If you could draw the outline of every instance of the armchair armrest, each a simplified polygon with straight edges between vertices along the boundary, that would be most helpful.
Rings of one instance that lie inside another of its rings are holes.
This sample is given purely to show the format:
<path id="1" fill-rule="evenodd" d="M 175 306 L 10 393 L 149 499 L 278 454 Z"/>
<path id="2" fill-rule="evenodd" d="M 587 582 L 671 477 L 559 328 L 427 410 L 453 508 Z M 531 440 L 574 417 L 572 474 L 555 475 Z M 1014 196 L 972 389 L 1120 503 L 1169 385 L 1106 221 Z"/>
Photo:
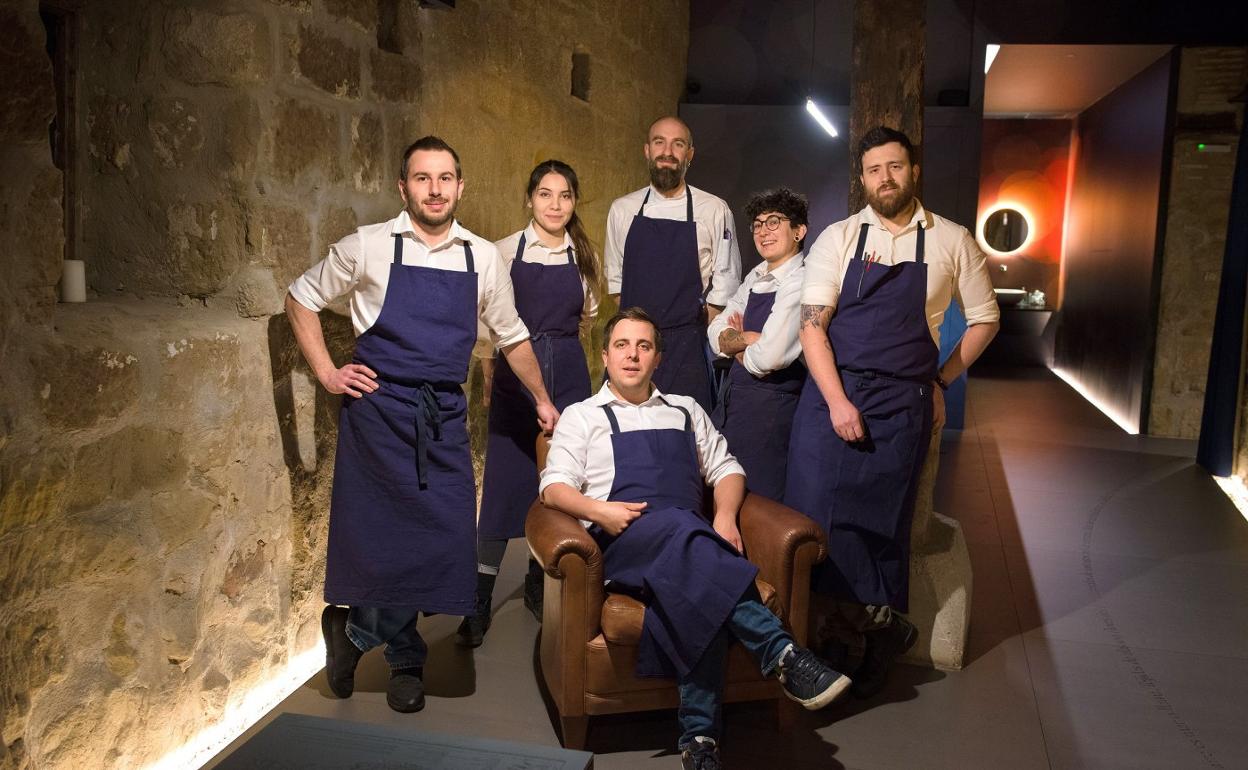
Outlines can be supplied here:
<path id="1" fill-rule="evenodd" d="M 812 566 L 827 557 L 826 535 L 819 526 L 803 514 L 768 498 L 749 492 L 742 506 L 739 516 L 739 526 L 747 556 L 760 570 L 759 577 L 774 586 L 784 611 L 784 617 L 799 644 L 805 644 L 807 632 L 809 603 L 809 573 Z"/>
<path id="2" fill-rule="evenodd" d="M 577 519 L 563 512 L 547 507 L 538 500 L 533 503 L 526 517 L 525 532 L 530 549 L 534 556 L 548 574 L 558 579 L 565 578 L 560 566 L 561 559 L 568 554 L 575 554 L 601 578 L 602 554 L 597 544 Z"/>

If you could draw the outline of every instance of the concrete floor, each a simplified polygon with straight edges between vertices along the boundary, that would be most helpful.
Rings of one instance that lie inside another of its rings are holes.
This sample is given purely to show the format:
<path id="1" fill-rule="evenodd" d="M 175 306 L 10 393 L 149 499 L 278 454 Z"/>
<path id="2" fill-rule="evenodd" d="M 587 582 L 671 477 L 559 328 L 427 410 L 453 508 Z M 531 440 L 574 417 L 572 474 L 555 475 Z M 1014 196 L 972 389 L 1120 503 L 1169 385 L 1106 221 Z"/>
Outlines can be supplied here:
<path id="1" fill-rule="evenodd" d="M 956 673 L 899 666 L 885 694 L 870 702 L 849 701 L 799 718 L 790 731 L 779 735 L 765 710 L 752 704 L 727 708 L 723 757 L 729 768 L 1248 768 L 1248 524 L 1192 459 L 1194 442 L 1128 436 L 1051 374 L 1036 369 L 971 378 L 966 430 L 945 434 L 936 509 L 962 522 L 975 568 L 968 666 Z M 509 550 L 495 596 L 496 616 L 486 643 L 472 654 L 456 648 L 452 640 L 458 618 L 437 617 L 421 622 L 431 645 L 427 709 L 416 715 L 399 715 L 385 706 L 385 664 L 375 651 L 361 662 L 355 697 L 341 702 L 331 696 L 318 674 L 274 710 L 556 746 L 557 737 L 535 682 L 533 663 L 537 623 L 522 606 L 519 593 L 526 555 L 518 541 Z M 593 720 L 589 740 L 598 768 L 676 768 L 674 711 Z"/>

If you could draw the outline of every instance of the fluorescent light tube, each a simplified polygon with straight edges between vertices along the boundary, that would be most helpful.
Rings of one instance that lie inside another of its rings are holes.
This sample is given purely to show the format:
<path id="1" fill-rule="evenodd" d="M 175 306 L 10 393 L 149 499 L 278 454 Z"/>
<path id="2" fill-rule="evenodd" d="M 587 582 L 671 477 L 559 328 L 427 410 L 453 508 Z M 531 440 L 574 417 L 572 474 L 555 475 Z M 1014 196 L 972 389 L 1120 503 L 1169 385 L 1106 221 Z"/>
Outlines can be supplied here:
<path id="1" fill-rule="evenodd" d="M 838 136 L 838 132 L 832 124 L 813 101 L 812 99 L 808 98 L 806 104 L 806 110 L 814 119 L 830 136 L 834 138 Z"/>

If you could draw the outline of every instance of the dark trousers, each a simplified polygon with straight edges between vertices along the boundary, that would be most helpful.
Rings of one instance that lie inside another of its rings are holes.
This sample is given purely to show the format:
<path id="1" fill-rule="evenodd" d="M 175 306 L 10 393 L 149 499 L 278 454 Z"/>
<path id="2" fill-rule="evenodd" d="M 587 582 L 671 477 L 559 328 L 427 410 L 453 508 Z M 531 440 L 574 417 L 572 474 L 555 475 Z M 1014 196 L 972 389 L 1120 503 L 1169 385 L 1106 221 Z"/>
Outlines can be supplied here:
<path id="1" fill-rule="evenodd" d="M 346 628 L 346 635 L 360 650 L 364 651 L 385 644 L 384 656 L 391 669 L 422 667 L 427 659 L 428 647 L 416 628 L 420 610 L 411 608 L 367 607 L 351 607 Z"/>

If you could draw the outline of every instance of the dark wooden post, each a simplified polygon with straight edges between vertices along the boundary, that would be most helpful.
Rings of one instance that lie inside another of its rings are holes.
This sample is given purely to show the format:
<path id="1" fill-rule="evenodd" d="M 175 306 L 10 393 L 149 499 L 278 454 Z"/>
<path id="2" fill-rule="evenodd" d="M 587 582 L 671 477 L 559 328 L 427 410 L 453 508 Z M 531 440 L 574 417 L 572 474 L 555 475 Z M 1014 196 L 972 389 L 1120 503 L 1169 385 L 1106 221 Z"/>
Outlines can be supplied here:
<path id="1" fill-rule="evenodd" d="M 916 146 L 921 146 L 923 133 L 923 98 L 926 0 L 854 0 L 849 140 L 851 159 L 855 159 L 857 143 L 865 132 L 878 125 L 885 125 L 905 132 Z M 849 213 L 856 212 L 866 204 L 858 172 L 851 161 Z"/>

